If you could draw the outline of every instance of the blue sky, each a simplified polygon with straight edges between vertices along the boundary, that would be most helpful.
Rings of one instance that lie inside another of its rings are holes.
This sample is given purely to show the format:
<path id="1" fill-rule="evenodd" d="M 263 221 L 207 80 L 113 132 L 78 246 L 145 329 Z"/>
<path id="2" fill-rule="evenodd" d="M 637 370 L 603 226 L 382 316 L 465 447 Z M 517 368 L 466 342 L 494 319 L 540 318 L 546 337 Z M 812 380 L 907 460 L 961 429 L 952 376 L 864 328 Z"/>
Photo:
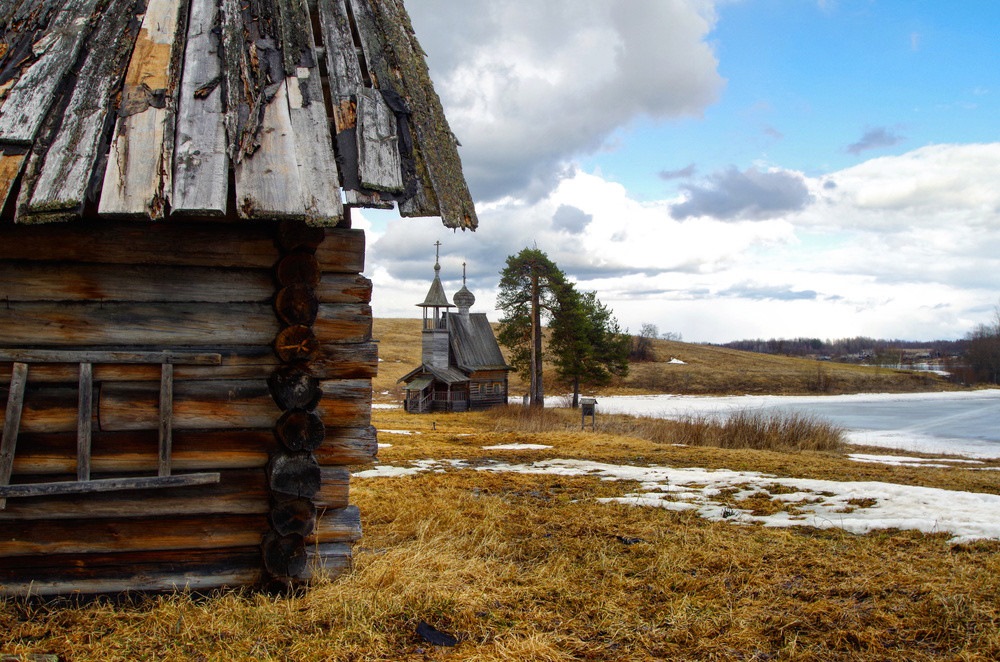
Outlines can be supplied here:
<path id="1" fill-rule="evenodd" d="M 376 316 L 413 316 L 432 275 L 433 243 L 440 238 L 445 289 L 458 290 L 464 260 L 481 310 L 491 314 L 502 260 L 526 246 L 542 247 L 583 289 L 593 289 L 633 331 L 647 321 L 692 341 L 722 342 L 744 337 L 842 337 L 858 335 L 915 339 L 958 338 L 989 317 L 1000 299 L 1000 145 L 997 134 L 1000 105 L 1000 2 L 887 2 L 872 0 L 549 0 L 545 4 L 524 0 L 410 0 L 408 7 L 461 151 L 482 226 L 476 233 L 451 233 L 433 219 L 399 219 L 393 214 L 363 213 L 372 250 L 367 273 L 375 283 Z"/>

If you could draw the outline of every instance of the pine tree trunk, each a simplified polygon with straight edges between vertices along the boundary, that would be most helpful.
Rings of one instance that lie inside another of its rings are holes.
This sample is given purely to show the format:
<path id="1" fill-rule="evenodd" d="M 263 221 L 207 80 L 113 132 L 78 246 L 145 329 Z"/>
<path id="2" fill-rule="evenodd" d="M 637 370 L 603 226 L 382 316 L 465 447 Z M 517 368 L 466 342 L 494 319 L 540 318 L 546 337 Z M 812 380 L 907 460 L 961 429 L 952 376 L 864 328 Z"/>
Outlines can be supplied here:
<path id="1" fill-rule="evenodd" d="M 541 313 L 539 279 L 537 274 L 532 274 L 531 281 L 532 346 L 531 353 L 530 388 L 530 407 L 544 407 L 544 392 L 542 376 L 542 350 Z"/>
<path id="2" fill-rule="evenodd" d="M 579 406 L 579 401 L 580 379 L 578 375 L 574 376 L 573 383 L 573 389 L 572 408 L 576 410 Z"/>

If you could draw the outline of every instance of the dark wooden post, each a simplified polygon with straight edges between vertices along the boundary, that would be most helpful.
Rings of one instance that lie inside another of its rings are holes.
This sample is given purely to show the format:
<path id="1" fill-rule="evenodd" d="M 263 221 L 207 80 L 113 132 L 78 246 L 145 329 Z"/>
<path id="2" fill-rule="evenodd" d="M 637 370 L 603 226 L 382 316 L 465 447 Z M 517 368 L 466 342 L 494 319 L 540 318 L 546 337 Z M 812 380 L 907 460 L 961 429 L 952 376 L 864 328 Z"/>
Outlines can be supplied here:
<path id="1" fill-rule="evenodd" d="M 589 397 L 585 397 L 581 399 L 581 429 L 585 429 L 586 425 L 586 420 L 588 416 L 591 418 L 591 429 L 596 430 L 596 406 L 597 402 L 595 398 Z"/>

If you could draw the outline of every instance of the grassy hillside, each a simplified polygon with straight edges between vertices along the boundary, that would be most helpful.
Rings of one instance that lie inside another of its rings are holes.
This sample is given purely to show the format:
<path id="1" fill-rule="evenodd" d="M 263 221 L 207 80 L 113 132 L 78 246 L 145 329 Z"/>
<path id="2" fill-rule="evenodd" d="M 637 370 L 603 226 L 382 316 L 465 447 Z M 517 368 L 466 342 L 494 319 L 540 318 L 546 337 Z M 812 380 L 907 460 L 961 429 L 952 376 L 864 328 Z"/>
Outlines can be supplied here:
<path id="1" fill-rule="evenodd" d="M 655 362 L 633 364 L 628 377 L 600 390 L 601 394 L 671 393 L 705 395 L 740 394 L 827 394 L 869 392 L 912 392 L 955 388 L 946 381 L 932 374 L 760 354 L 719 347 L 661 340 L 654 340 Z M 420 363 L 420 320 L 416 319 L 375 319 L 374 335 L 380 344 L 380 371 L 373 385 L 377 399 L 398 399 L 397 380 Z M 554 380 L 554 372 L 550 367 L 546 374 L 546 392 L 551 395 L 565 392 Z M 528 389 L 514 374 L 511 380 L 511 395 L 523 394 Z"/>
<path id="2" fill-rule="evenodd" d="M 973 462 L 942 459 L 908 466 L 855 461 L 837 440 L 806 444 L 796 429 L 790 442 L 727 446 L 727 442 L 690 438 L 702 424 L 602 416 L 596 431 L 581 431 L 576 413 L 554 408 L 534 417 L 515 407 L 462 414 L 410 415 L 395 407 L 373 410 L 380 443 L 378 469 L 351 477 L 351 502 L 360 507 L 365 537 L 356 545 L 354 569 L 342 577 L 288 595 L 232 591 L 203 596 L 184 593 L 87 602 L 0 599 L 0 659 L 115 660 L 758 660 L 992 661 L 1000 658 L 1000 540 L 954 541 L 936 522 L 933 534 L 891 528 L 853 535 L 837 525 L 846 516 L 865 509 L 882 522 L 888 506 L 902 498 L 890 484 L 1000 496 L 1000 460 Z M 616 390 L 708 393 L 861 390 L 941 389 L 937 381 L 894 371 L 880 371 L 658 341 L 658 362 L 638 366 Z M 420 362 L 419 320 L 375 320 L 382 360 L 376 398 L 393 402 L 396 380 Z M 682 503 L 680 479 L 647 486 L 641 468 L 685 470 L 722 508 L 721 518 L 709 519 L 690 508 L 637 507 L 628 496 L 655 489 Z M 811 503 L 833 496 L 834 482 L 849 491 L 865 485 L 880 496 L 851 498 L 820 521 L 807 515 Z M 504 471 L 503 466 L 583 463 L 580 472 Z M 711 490 L 712 471 L 760 473 L 759 482 L 741 474 L 730 487 Z M 779 480 L 829 481 L 794 500 Z M 786 514 L 797 526 L 777 529 L 745 518 Z M 426 624 L 455 637 L 442 647 L 426 640 Z M 621 480 L 605 480 L 597 465 L 628 469 Z M 934 493 L 925 505 L 953 504 L 946 493 Z M 813 433 L 830 433 L 829 426 L 809 425 Z"/>

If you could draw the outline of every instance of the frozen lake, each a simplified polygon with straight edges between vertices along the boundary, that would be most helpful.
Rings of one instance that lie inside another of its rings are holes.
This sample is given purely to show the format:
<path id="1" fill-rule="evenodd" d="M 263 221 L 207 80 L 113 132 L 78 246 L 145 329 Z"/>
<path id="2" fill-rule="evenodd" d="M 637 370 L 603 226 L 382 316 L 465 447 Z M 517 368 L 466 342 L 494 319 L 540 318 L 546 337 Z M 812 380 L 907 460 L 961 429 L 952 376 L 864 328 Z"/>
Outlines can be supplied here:
<path id="1" fill-rule="evenodd" d="M 1000 388 L 984 391 L 910 394 L 861 394 L 834 396 L 743 396 L 711 397 L 666 395 L 644 396 L 606 396 L 598 398 L 598 413 L 623 413 L 676 419 L 688 416 L 722 416 L 741 410 L 766 412 L 779 411 L 818 416 L 844 428 L 851 443 L 930 453 L 947 453 L 982 458 L 1000 458 Z"/>

